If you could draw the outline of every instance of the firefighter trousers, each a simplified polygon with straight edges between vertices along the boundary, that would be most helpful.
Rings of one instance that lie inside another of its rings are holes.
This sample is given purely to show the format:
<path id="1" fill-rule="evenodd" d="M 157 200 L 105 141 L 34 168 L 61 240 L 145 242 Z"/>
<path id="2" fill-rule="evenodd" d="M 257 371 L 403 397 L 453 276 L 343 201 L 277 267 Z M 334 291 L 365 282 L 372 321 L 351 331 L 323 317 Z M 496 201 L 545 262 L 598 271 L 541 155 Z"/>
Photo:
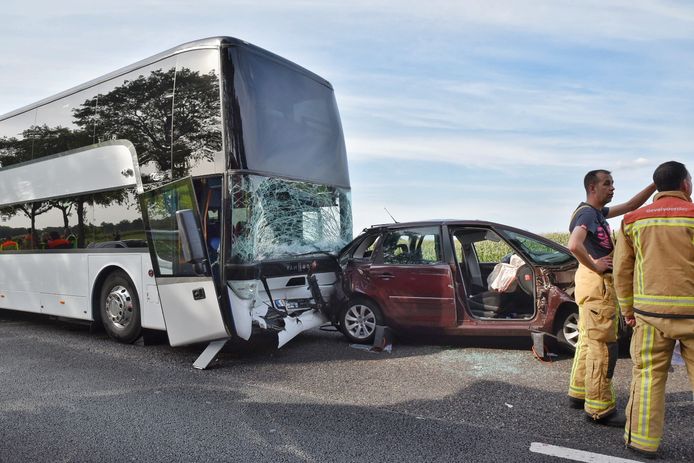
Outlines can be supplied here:
<path id="1" fill-rule="evenodd" d="M 585 400 L 585 412 L 595 419 L 603 418 L 613 413 L 616 408 L 616 396 L 613 388 L 612 381 L 618 354 L 617 338 L 618 322 L 616 298 L 611 274 L 598 274 L 580 264 L 575 277 L 576 282 L 575 295 L 579 308 L 579 335 L 573 362 L 568 393 L 570 397 Z"/>
<path id="2" fill-rule="evenodd" d="M 679 319 L 647 317 L 636 314 L 637 324 L 634 331 L 630 346 L 633 365 L 630 395 L 626 410 L 626 424 L 624 438 L 626 444 L 645 451 L 655 452 L 659 447 L 663 432 L 666 381 L 676 340 L 680 341 L 681 356 L 685 362 L 690 382 L 694 391 L 694 319 Z"/>

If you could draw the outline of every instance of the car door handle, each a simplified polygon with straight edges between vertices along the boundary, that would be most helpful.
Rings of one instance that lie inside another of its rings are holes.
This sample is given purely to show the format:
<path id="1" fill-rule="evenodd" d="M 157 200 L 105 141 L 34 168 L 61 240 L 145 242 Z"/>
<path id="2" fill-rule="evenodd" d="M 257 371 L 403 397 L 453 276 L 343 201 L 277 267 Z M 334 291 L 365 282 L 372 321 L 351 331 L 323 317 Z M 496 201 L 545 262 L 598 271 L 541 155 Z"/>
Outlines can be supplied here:
<path id="1" fill-rule="evenodd" d="M 377 276 L 377 277 L 385 279 L 394 278 L 395 276 L 394 274 L 387 272 L 383 272 L 385 273 L 379 273 L 374 275 Z"/>

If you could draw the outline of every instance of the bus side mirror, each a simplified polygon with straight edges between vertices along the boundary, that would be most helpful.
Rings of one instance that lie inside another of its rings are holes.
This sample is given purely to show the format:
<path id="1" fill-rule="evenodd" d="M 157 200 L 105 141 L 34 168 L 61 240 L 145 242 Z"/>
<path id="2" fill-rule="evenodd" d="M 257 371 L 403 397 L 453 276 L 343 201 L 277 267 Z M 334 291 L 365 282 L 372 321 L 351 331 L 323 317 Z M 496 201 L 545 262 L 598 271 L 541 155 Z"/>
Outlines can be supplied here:
<path id="1" fill-rule="evenodd" d="M 204 274 L 206 266 L 206 255 L 204 246 L 194 213 L 191 209 L 182 210 L 176 211 L 176 217 L 184 258 L 185 261 L 194 265 L 196 273 Z"/>

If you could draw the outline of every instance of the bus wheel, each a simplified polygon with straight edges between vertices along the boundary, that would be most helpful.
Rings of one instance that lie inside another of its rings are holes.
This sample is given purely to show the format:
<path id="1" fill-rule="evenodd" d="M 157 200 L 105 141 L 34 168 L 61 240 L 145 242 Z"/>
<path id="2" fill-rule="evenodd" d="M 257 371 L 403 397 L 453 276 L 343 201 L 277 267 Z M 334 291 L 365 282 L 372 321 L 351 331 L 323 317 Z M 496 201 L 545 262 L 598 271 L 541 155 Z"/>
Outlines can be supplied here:
<path id="1" fill-rule="evenodd" d="M 117 271 L 110 274 L 106 279 L 101 289 L 100 306 L 100 313 L 104 328 L 110 337 L 122 343 L 132 343 L 141 336 L 141 317 L 138 297 L 133 284 L 127 275 L 121 271 Z"/>

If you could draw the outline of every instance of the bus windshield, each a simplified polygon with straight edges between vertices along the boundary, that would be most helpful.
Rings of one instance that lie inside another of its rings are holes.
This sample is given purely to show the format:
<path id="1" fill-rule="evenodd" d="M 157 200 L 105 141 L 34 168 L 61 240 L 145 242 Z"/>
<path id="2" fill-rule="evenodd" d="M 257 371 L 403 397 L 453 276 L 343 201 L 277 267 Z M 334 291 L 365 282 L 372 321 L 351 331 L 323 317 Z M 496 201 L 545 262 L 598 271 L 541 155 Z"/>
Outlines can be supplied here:
<path id="1" fill-rule="evenodd" d="M 337 252 L 352 239 L 352 227 L 349 191 L 342 188 L 279 178 L 235 173 L 230 175 L 230 184 L 232 240 L 229 264 L 245 264 L 315 252 Z"/>
<path id="2" fill-rule="evenodd" d="M 239 106 L 232 114 L 237 113 L 242 123 L 231 121 L 232 131 L 241 136 L 241 156 L 244 169 L 323 184 L 350 187 L 344 138 L 333 90 L 328 83 L 309 72 L 243 47 L 233 47 L 228 50 L 234 72 L 227 78 L 233 81 L 226 88 L 233 88 L 234 96 L 228 104 Z"/>

